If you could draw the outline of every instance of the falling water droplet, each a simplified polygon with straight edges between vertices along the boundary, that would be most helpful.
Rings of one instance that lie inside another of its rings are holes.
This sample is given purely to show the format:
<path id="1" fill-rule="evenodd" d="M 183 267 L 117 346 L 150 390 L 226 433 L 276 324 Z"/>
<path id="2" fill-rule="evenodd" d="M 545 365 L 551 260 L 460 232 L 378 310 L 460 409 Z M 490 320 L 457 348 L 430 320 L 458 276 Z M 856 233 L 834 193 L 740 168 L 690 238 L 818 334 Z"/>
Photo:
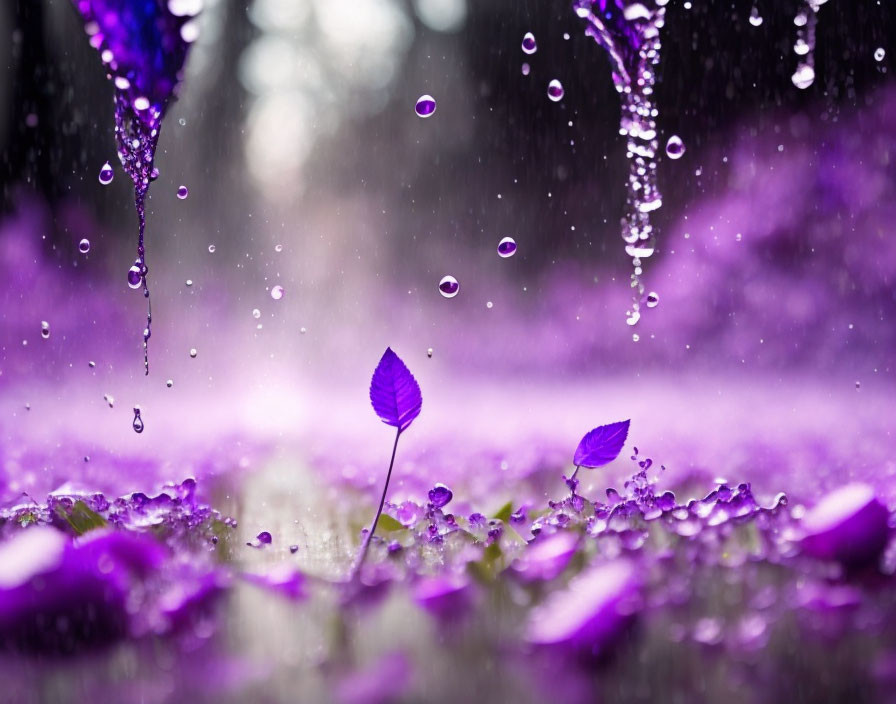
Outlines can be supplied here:
<path id="1" fill-rule="evenodd" d="M 141 416 L 141 410 L 139 406 L 134 406 L 133 410 L 134 412 L 134 417 L 132 425 L 133 428 L 136 433 L 142 433 L 144 429 L 144 423 Z"/>
<path id="2" fill-rule="evenodd" d="M 271 288 L 270 295 L 273 300 L 281 300 L 284 294 L 284 289 L 281 285 L 276 285 Z"/>
<path id="3" fill-rule="evenodd" d="M 686 151 L 686 147 L 680 137 L 676 135 L 671 135 L 667 141 L 666 148 L 666 154 L 671 159 L 676 160 L 682 157 Z"/>
<path id="4" fill-rule="evenodd" d="M 856 390 L 860 390 L 861 385 L 860 381 L 856 381 L 855 384 L 855 386 Z"/>
<path id="5" fill-rule="evenodd" d="M 798 66 L 792 77 L 792 81 L 795 86 L 800 89 L 807 89 L 813 84 L 815 77 L 815 72 L 813 67 L 807 63 L 801 63 Z"/>
<path id="6" fill-rule="evenodd" d="M 215 253 L 216 249 L 216 245 L 212 244 L 211 243 L 208 247 L 209 254 L 210 253 Z"/>
<path id="7" fill-rule="evenodd" d="M 261 311 L 257 308 L 252 310 L 252 314 L 253 318 L 258 319 L 261 315 Z"/>
<path id="8" fill-rule="evenodd" d="M 427 349 L 427 356 L 428 358 L 432 358 L 433 354 L 433 347 L 432 349 L 431 347 Z"/>
<path id="9" fill-rule="evenodd" d="M 172 379 L 168 379 L 166 382 L 167 389 L 168 388 L 172 388 L 174 383 Z"/>
<path id="10" fill-rule="evenodd" d="M 90 241 L 85 238 L 80 241 L 78 246 L 80 253 L 85 254 L 90 251 Z"/>
<path id="11" fill-rule="evenodd" d="M 632 338 L 633 342 L 638 342 L 640 339 L 640 337 L 638 333 L 633 333 Z"/>
<path id="12" fill-rule="evenodd" d="M 751 10 L 749 20 L 750 24 L 755 27 L 760 27 L 763 23 L 763 18 L 759 14 L 758 8 L 754 6 Z"/>
<path id="13" fill-rule="evenodd" d="M 100 183 L 103 185 L 107 185 L 112 182 L 114 176 L 114 172 L 111 166 L 108 161 L 101 167 L 98 178 Z"/>
<path id="14" fill-rule="evenodd" d="M 498 242 L 497 251 L 500 257 L 504 258 L 508 258 L 514 255 L 517 249 L 517 245 L 514 239 L 510 237 L 505 237 Z"/>
<path id="15" fill-rule="evenodd" d="M 274 250 L 278 253 L 282 252 L 283 248 L 283 245 L 281 244 L 276 244 Z"/>
<path id="16" fill-rule="evenodd" d="M 522 75 L 527 76 L 529 75 L 531 68 L 529 64 L 525 62 L 524 62 L 521 67 L 521 71 Z"/>
<path id="17" fill-rule="evenodd" d="M 128 270 L 127 279 L 129 287 L 133 289 L 136 289 L 140 287 L 142 279 L 140 268 L 136 263 Z"/>
<path id="18" fill-rule="evenodd" d="M 191 348 L 189 352 L 190 357 L 195 359 L 198 353 L 196 349 L 197 348 Z"/>
<path id="19" fill-rule="evenodd" d="M 882 47 L 878 47 L 874 53 L 874 57 L 875 61 L 879 62 L 883 61 L 886 55 L 885 49 Z"/>
<path id="20" fill-rule="evenodd" d="M 527 32 L 523 38 L 521 47 L 523 52 L 527 54 L 534 54 L 537 50 L 537 45 L 536 40 L 532 32 Z"/>
<path id="21" fill-rule="evenodd" d="M 450 275 L 446 275 L 441 280 L 438 287 L 442 296 L 446 298 L 453 298 L 459 293 L 459 284 L 456 278 Z"/>
<path id="22" fill-rule="evenodd" d="M 88 364 L 89 368 L 95 368 L 96 364 L 95 361 L 89 361 Z"/>
<path id="23" fill-rule="evenodd" d="M 492 301 L 488 301 L 486 304 L 487 309 L 492 309 L 493 307 L 493 303 Z"/>
<path id="24" fill-rule="evenodd" d="M 626 322 L 629 326 L 633 326 L 637 324 L 640 319 L 640 314 L 638 311 L 634 311 L 627 314 Z"/>
<path id="25" fill-rule="evenodd" d="M 659 303 L 659 295 L 655 292 L 648 292 L 646 299 L 646 304 L 648 308 L 655 308 Z"/>
<path id="26" fill-rule="evenodd" d="M 564 89 L 560 81 L 556 79 L 552 79 L 548 85 L 547 94 L 550 100 L 554 102 L 560 101 L 564 96 Z"/>
<path id="27" fill-rule="evenodd" d="M 419 118 L 427 118 L 433 115 L 436 110 L 436 101 L 431 95 L 426 94 L 417 99 L 415 106 L 415 111 Z"/>
<path id="28" fill-rule="evenodd" d="M 180 185 L 177 190 L 177 198 L 183 200 L 187 198 L 189 194 L 188 188 L 184 185 Z"/>
<path id="29" fill-rule="evenodd" d="M 46 321 L 41 321 L 41 335 L 43 339 L 48 339 L 50 335 L 50 324 Z"/>
<path id="30" fill-rule="evenodd" d="M 193 282 L 192 279 L 187 279 L 185 283 L 185 284 L 187 287 L 191 287 L 193 286 Z"/>
<path id="31" fill-rule="evenodd" d="M 114 406 L 114 398 L 112 395 L 108 394 L 104 394 L 103 398 L 106 402 L 108 404 L 109 408 L 113 408 Z"/>

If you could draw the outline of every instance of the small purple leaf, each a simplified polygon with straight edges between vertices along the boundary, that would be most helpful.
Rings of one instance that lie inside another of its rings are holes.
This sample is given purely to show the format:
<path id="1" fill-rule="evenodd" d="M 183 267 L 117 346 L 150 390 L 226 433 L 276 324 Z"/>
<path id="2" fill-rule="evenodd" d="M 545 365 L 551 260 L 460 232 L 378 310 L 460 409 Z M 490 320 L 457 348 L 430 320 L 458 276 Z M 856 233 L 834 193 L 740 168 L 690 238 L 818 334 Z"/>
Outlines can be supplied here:
<path id="1" fill-rule="evenodd" d="M 574 465 L 592 468 L 600 467 L 607 464 L 616 458 L 620 453 L 627 438 L 630 420 L 604 425 L 593 429 L 583 437 L 575 453 L 574 460 Z"/>
<path id="2" fill-rule="evenodd" d="M 387 348 L 373 374 L 370 389 L 370 399 L 374 410 L 381 420 L 388 425 L 398 428 L 399 432 L 405 430 L 420 413 L 422 406 L 422 394 L 418 383 L 405 364 L 391 349 Z"/>

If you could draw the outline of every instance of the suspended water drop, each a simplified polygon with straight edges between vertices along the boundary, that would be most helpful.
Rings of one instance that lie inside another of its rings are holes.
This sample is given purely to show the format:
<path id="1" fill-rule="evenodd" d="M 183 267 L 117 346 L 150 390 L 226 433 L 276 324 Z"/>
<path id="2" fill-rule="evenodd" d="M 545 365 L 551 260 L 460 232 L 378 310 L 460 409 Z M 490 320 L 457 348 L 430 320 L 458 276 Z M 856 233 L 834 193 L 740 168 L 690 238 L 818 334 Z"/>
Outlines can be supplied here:
<path id="1" fill-rule="evenodd" d="M 190 357 L 195 359 L 198 353 L 196 349 L 197 348 L 191 348 L 189 352 Z"/>
<path id="2" fill-rule="evenodd" d="M 637 324 L 640 319 L 640 314 L 637 310 L 635 311 L 630 311 L 627 315 L 626 322 L 629 326 L 633 326 Z"/>
<path id="3" fill-rule="evenodd" d="M 209 254 L 210 253 L 215 253 L 216 249 L 216 245 L 212 244 L 211 243 L 208 247 Z"/>
<path id="4" fill-rule="evenodd" d="M 114 172 L 111 166 L 107 160 L 101 168 L 98 178 L 99 182 L 103 185 L 107 185 L 112 182 L 114 176 Z"/>
<path id="5" fill-rule="evenodd" d="M 552 79 L 548 85 L 547 93 L 550 100 L 554 102 L 560 101 L 564 96 L 564 89 L 560 81 L 556 79 Z"/>
<path id="6" fill-rule="evenodd" d="M 758 9 L 754 6 L 751 10 L 749 20 L 750 24 L 755 27 L 762 25 L 763 19 L 759 14 Z"/>
<path id="7" fill-rule="evenodd" d="M 284 289 L 281 285 L 276 285 L 271 288 L 270 294 L 272 299 L 277 300 L 281 300 L 284 294 Z"/>
<path id="8" fill-rule="evenodd" d="M 252 314 L 253 318 L 258 319 L 261 315 L 261 311 L 257 308 L 252 310 Z"/>
<path id="9" fill-rule="evenodd" d="M 813 67 L 807 63 L 801 63 L 797 68 L 792 77 L 792 81 L 795 86 L 800 89 L 807 89 L 813 84 L 815 76 L 815 72 Z"/>
<path id="10" fill-rule="evenodd" d="M 446 275 L 441 280 L 438 287 L 442 296 L 446 298 L 453 298 L 459 293 L 459 284 L 456 278 L 450 275 Z"/>
<path id="11" fill-rule="evenodd" d="M 514 255 L 517 249 L 517 245 L 514 239 L 510 237 L 505 237 L 498 243 L 497 251 L 500 257 L 504 258 L 508 258 Z"/>
<path id="12" fill-rule="evenodd" d="M 112 395 L 108 394 L 104 394 L 103 398 L 107 403 L 110 409 L 114 407 L 114 399 Z"/>
<path id="13" fill-rule="evenodd" d="M 640 337 L 638 333 L 633 333 L 632 338 L 633 342 L 638 342 L 640 339 Z"/>
<path id="14" fill-rule="evenodd" d="M 276 244 L 274 250 L 278 253 L 282 252 L 283 248 L 283 245 L 281 244 Z"/>
<path id="15" fill-rule="evenodd" d="M 488 309 L 492 309 L 493 307 L 493 303 L 492 301 L 488 301 L 486 304 L 486 306 Z"/>
<path id="16" fill-rule="evenodd" d="M 308 330 L 304 327 L 301 327 L 300 330 L 300 334 L 305 334 L 307 331 Z"/>
<path id="17" fill-rule="evenodd" d="M 794 53 L 801 57 L 805 55 L 810 51 L 809 46 L 807 42 L 802 38 L 798 38 L 794 45 Z"/>
<path id="18" fill-rule="evenodd" d="M 191 279 L 187 279 L 185 283 L 185 284 L 187 287 L 191 287 L 193 286 L 193 282 Z"/>
<path id="19" fill-rule="evenodd" d="M 157 167 L 153 167 L 150 173 L 149 178 L 151 182 L 156 180 L 160 177 L 160 172 L 158 168 Z"/>
<path id="20" fill-rule="evenodd" d="M 676 160 L 682 157 L 686 151 L 686 147 L 680 137 L 676 135 L 673 135 L 668 138 L 666 146 L 666 154 L 671 159 Z"/>
<path id="21" fill-rule="evenodd" d="M 523 52 L 527 54 L 534 54 L 537 50 L 537 44 L 534 36 L 531 32 L 527 32 L 523 38 L 521 47 Z"/>
<path id="22" fill-rule="evenodd" d="M 89 252 L 90 248 L 90 241 L 85 238 L 80 241 L 78 246 L 80 253 L 85 254 Z"/>
<path id="23" fill-rule="evenodd" d="M 134 412 L 134 417 L 132 425 L 134 431 L 139 434 L 143 432 L 144 428 L 144 423 L 141 416 L 141 410 L 139 406 L 134 406 L 133 410 Z"/>
<path id="24" fill-rule="evenodd" d="M 646 304 L 648 308 L 655 308 L 659 302 L 659 298 L 657 292 L 651 292 L 647 294 L 646 300 Z"/>
<path id="25" fill-rule="evenodd" d="M 415 111 L 419 118 L 427 118 L 433 115 L 436 110 L 436 101 L 431 95 L 426 94 L 417 99 L 415 106 Z"/>
<path id="26" fill-rule="evenodd" d="M 529 75 L 531 69 L 529 64 L 525 62 L 524 62 L 521 67 L 521 71 L 522 75 L 527 76 Z"/>
<path id="27" fill-rule="evenodd" d="M 50 324 L 46 321 L 41 321 L 41 335 L 43 339 L 48 339 L 50 335 Z"/>
<path id="28" fill-rule="evenodd" d="M 886 53 L 884 47 L 878 47 L 874 53 L 874 57 L 875 61 L 880 62 L 884 60 Z"/>
<path id="29" fill-rule="evenodd" d="M 427 349 L 427 356 L 428 358 L 432 358 L 433 354 L 433 347 L 432 349 L 431 347 Z"/>
<path id="30" fill-rule="evenodd" d="M 88 365 L 90 368 L 95 368 L 96 364 L 94 361 L 90 361 L 89 360 Z"/>
<path id="31" fill-rule="evenodd" d="M 173 381 L 172 379 L 168 379 L 166 382 L 167 389 L 168 388 L 172 388 L 173 386 Z"/>
<path id="32" fill-rule="evenodd" d="M 141 270 L 139 266 L 135 264 L 128 270 L 127 279 L 129 287 L 136 289 L 140 287 L 142 279 Z"/>
<path id="33" fill-rule="evenodd" d="M 187 198 L 189 194 L 188 188 L 184 185 L 180 185 L 177 190 L 177 198 L 183 200 Z"/>

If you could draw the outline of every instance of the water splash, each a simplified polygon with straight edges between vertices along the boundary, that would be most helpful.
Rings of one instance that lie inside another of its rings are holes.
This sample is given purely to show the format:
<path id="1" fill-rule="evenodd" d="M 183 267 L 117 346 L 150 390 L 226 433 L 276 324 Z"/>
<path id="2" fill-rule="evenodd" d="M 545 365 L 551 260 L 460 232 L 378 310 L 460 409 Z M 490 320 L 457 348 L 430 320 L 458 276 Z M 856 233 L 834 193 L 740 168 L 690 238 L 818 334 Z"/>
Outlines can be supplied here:
<path id="1" fill-rule="evenodd" d="M 629 168 L 627 211 L 622 221 L 622 236 L 633 265 L 631 280 L 633 303 L 627 317 L 627 324 L 636 325 L 640 318 L 646 290 L 642 281 L 642 260 L 652 256 L 655 250 L 655 233 L 650 214 L 662 206 L 662 197 L 656 183 L 656 155 L 658 148 L 656 124 L 657 110 L 652 96 L 656 77 L 655 68 L 660 59 L 661 44 L 659 31 L 664 25 L 666 0 L 652 0 L 648 2 L 635 2 L 631 0 L 574 0 L 575 13 L 587 22 L 585 33 L 596 41 L 608 54 L 612 67 L 613 82 L 622 99 L 620 134 L 628 138 L 627 149 Z"/>
<path id="2" fill-rule="evenodd" d="M 120 163 L 134 183 L 138 230 L 136 270 L 138 282 L 147 301 L 147 319 L 143 334 L 145 374 L 149 374 L 148 343 L 151 334 L 152 314 L 145 253 L 145 201 L 150 183 L 157 175 L 153 162 L 163 115 L 178 86 L 190 44 L 197 36 L 194 16 L 200 9 L 200 3 L 179 4 L 156 0 L 134 3 L 127 0 L 75 0 L 75 5 L 82 17 L 91 46 L 98 50 L 108 76 L 114 83 L 115 133 Z M 111 181 L 112 169 L 106 163 L 100 173 L 100 183 Z M 129 271 L 129 284 L 134 278 Z"/>
<path id="3" fill-rule="evenodd" d="M 801 7 L 794 19 L 794 23 L 797 28 L 797 35 L 794 47 L 794 52 L 798 58 L 798 63 L 792 78 L 793 84 L 800 89 L 808 89 L 813 83 L 815 78 L 814 51 L 816 42 L 815 31 L 818 10 L 828 0 L 803 0 Z"/>

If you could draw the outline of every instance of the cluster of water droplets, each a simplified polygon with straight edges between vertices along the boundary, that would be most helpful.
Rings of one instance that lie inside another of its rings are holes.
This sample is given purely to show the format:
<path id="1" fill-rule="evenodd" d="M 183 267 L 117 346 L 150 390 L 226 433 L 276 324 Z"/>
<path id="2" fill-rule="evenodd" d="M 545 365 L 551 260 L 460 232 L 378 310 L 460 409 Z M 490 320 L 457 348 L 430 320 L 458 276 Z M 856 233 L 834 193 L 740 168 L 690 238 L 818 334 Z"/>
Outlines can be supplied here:
<path id="1" fill-rule="evenodd" d="M 642 279 L 642 261 L 654 255 L 656 234 L 650 214 L 662 206 L 662 197 L 657 185 L 656 170 L 656 156 L 659 147 L 656 120 L 658 114 L 653 95 L 656 77 L 655 68 L 660 59 L 661 44 L 659 31 L 664 24 L 666 0 L 647 3 L 630 3 L 622 11 L 622 21 L 626 23 L 625 36 L 611 30 L 608 20 L 590 0 L 577 0 L 574 6 L 576 14 L 587 22 L 585 32 L 607 51 L 613 68 L 613 83 L 622 99 L 620 134 L 627 138 L 627 156 L 629 163 L 627 210 L 622 222 L 622 233 L 626 252 L 632 259 L 631 287 L 633 291 L 632 306 L 627 315 L 627 323 L 634 326 L 640 320 L 646 292 Z M 674 137 L 666 147 L 670 157 L 678 158 L 685 152 L 680 139 Z"/>
<path id="2" fill-rule="evenodd" d="M 794 18 L 794 23 L 797 28 L 797 35 L 793 49 L 798 61 L 792 80 L 793 84 L 800 89 L 807 89 L 813 84 L 815 77 L 814 51 L 816 42 L 815 33 L 818 9 L 828 0 L 804 0 L 798 12 Z"/>

